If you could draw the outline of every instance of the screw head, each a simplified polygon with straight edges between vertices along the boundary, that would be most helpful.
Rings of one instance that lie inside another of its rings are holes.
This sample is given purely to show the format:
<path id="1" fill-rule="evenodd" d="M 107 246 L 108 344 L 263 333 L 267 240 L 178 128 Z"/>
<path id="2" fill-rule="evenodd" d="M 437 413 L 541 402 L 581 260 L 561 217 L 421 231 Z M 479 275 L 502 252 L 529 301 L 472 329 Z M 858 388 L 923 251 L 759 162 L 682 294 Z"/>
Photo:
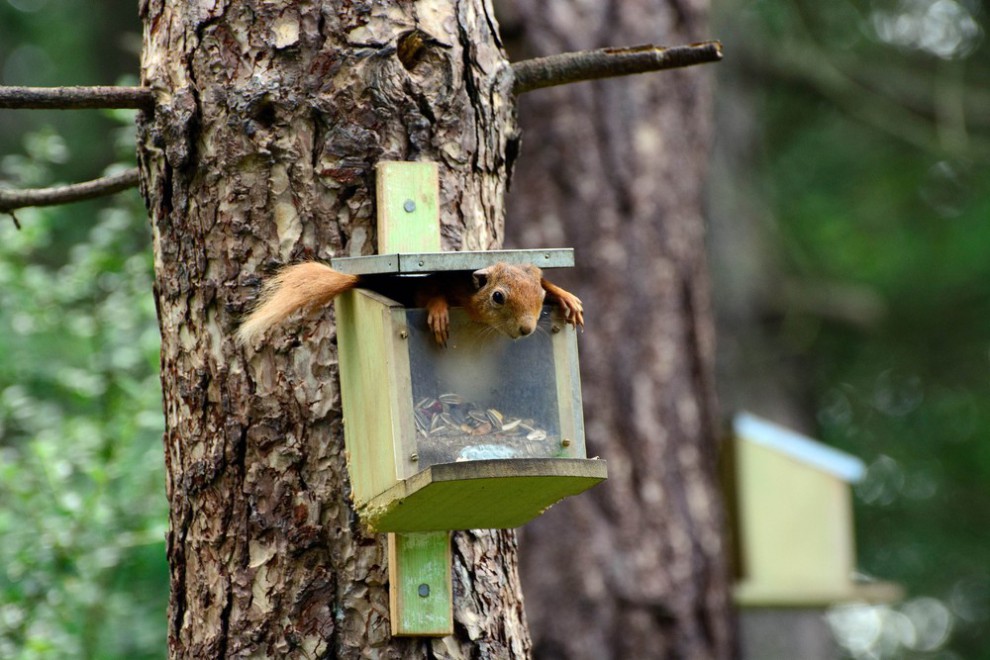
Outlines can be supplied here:
<path id="1" fill-rule="evenodd" d="M 407 339 L 409 335 L 407 330 L 401 330 L 399 334 L 400 338 L 403 339 Z"/>
<path id="2" fill-rule="evenodd" d="M 416 462 L 419 460 L 418 453 L 414 452 L 410 454 L 409 459 L 411 461 Z"/>
<path id="3" fill-rule="evenodd" d="M 418 586 L 418 595 L 422 598 L 427 598 L 430 594 L 430 589 L 429 584 L 423 583 Z"/>
<path id="4" fill-rule="evenodd" d="M 407 213 L 411 213 L 415 211 L 416 207 L 415 201 L 411 199 L 407 199 L 403 204 L 403 208 Z"/>
<path id="5" fill-rule="evenodd" d="M 571 444 L 571 440 L 567 438 L 565 438 L 561 440 L 561 445 L 564 447 L 569 447 Z"/>

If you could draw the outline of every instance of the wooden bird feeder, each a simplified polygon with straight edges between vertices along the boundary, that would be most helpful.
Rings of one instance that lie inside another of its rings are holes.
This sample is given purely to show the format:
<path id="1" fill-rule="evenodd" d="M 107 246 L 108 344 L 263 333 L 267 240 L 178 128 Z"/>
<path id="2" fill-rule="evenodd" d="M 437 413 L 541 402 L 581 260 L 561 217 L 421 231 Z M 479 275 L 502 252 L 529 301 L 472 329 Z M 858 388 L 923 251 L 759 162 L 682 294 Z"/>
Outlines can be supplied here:
<path id="1" fill-rule="evenodd" d="M 851 601 L 889 602 L 900 598 L 900 588 L 892 583 L 856 581 L 851 484 L 861 480 L 866 470 L 860 459 L 750 414 L 744 413 L 736 416 L 733 423 L 732 463 L 730 480 L 733 484 L 737 551 L 742 577 L 735 590 L 735 601 L 743 607 L 816 607 Z"/>
<path id="2" fill-rule="evenodd" d="M 408 308 L 391 299 L 364 289 L 337 298 L 336 311 L 346 446 L 355 508 L 371 531 L 404 532 L 517 527 L 531 520 L 560 499 L 586 490 L 606 477 L 605 462 L 586 459 L 575 331 L 552 306 L 545 306 L 535 334 L 515 341 L 470 321 L 461 309 L 451 310 L 450 338 L 445 348 L 437 345 L 427 325 L 425 309 Z M 498 262 L 556 267 L 574 264 L 571 250 L 517 250 L 464 253 L 397 254 L 332 260 L 334 269 L 355 274 L 386 274 L 415 276 L 445 270 L 473 271 Z"/>
<path id="3" fill-rule="evenodd" d="M 586 458 L 575 328 L 565 323 L 556 307 L 546 306 L 534 334 L 515 341 L 468 320 L 462 309 L 451 308 L 448 346 L 437 346 L 427 326 L 425 310 L 406 307 L 384 295 L 357 288 L 335 299 L 346 451 L 354 507 L 363 524 L 372 532 L 388 532 L 392 634 L 441 636 L 452 633 L 449 530 L 517 527 L 537 516 L 562 498 L 579 493 L 606 479 L 606 462 Z M 572 250 L 528 250 L 440 253 L 437 171 L 435 164 L 388 162 L 377 166 L 379 256 L 332 259 L 332 266 L 341 272 L 413 278 L 440 271 L 475 271 L 500 261 L 548 268 L 573 266 Z"/>

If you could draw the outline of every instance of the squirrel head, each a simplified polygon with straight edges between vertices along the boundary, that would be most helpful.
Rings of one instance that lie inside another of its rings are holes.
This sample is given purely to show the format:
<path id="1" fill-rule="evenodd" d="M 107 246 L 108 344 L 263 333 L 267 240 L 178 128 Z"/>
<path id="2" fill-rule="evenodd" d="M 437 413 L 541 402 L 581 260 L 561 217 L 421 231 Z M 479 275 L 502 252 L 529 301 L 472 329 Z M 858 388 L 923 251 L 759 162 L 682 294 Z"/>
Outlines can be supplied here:
<path id="1" fill-rule="evenodd" d="M 471 297 L 472 301 L 470 308 L 476 316 L 474 320 L 483 322 L 515 340 L 535 332 L 546 294 L 541 284 L 542 270 L 533 265 L 513 265 L 500 262 L 476 271 L 472 274 L 475 290 Z"/>

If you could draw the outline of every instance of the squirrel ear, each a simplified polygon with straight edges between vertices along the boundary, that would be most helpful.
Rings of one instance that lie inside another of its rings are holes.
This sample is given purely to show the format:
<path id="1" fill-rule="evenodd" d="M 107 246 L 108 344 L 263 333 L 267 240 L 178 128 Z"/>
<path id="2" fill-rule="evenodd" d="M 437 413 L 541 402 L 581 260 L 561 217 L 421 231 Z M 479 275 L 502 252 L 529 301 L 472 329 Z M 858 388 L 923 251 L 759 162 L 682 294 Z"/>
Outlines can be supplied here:
<path id="1" fill-rule="evenodd" d="M 491 270 L 491 266 L 473 272 L 472 277 L 476 291 L 482 289 L 486 284 Z"/>

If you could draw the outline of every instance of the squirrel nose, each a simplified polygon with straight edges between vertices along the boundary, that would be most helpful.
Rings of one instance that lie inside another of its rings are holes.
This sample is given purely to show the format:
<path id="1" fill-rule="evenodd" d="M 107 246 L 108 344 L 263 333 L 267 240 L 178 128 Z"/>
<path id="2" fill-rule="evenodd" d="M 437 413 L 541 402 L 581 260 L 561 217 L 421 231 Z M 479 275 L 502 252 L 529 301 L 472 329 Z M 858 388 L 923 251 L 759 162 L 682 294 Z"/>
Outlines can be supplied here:
<path id="1" fill-rule="evenodd" d="M 524 337 L 532 333 L 535 327 L 531 324 L 524 324 L 519 326 L 519 336 Z"/>

